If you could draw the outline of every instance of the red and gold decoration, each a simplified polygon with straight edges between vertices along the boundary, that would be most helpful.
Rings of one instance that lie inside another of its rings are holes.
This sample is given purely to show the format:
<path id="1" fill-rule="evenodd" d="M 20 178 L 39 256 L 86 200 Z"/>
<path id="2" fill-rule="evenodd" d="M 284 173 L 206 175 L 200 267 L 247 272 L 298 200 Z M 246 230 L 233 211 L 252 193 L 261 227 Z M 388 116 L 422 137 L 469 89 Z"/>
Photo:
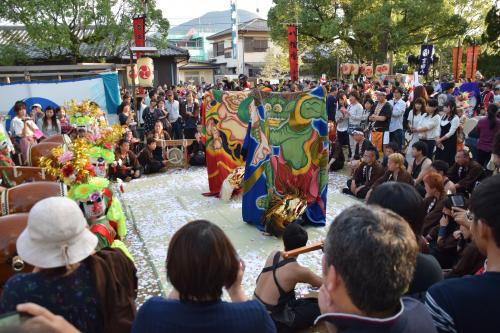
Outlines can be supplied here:
<path id="1" fill-rule="evenodd" d="M 67 114 L 70 118 L 71 124 L 78 126 L 86 126 L 93 125 L 101 114 L 102 112 L 97 104 L 93 103 L 89 100 L 85 100 L 78 104 L 75 100 L 71 100 L 67 105 Z"/>
<path id="2" fill-rule="evenodd" d="M 304 213 L 307 208 L 307 202 L 304 198 L 297 194 L 287 194 L 282 197 L 274 196 L 269 207 L 263 216 L 263 223 L 265 231 L 278 237 L 282 235 L 287 225 L 300 218 Z"/>
<path id="3" fill-rule="evenodd" d="M 66 152 L 63 147 L 57 147 L 52 150 L 52 156 L 42 157 L 40 159 L 40 167 L 44 168 L 45 172 L 48 174 L 56 177 L 67 185 L 73 185 L 87 183 L 90 177 L 94 176 L 94 167 L 90 162 L 88 152 L 91 146 L 86 139 L 81 138 L 79 139 L 75 139 Z"/>

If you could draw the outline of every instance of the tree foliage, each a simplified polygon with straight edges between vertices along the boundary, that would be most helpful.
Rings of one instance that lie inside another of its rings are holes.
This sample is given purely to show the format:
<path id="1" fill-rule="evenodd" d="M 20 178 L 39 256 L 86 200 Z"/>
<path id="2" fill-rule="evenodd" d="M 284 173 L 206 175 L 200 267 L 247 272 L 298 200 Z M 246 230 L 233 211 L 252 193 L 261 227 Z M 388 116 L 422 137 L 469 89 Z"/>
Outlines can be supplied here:
<path id="1" fill-rule="evenodd" d="M 484 41 L 490 45 L 496 50 L 500 50 L 500 6 L 493 5 L 486 15 L 485 19 L 485 23 L 486 27 L 483 36 Z"/>
<path id="2" fill-rule="evenodd" d="M 140 1 L 132 0 L 3 0 L 0 9 L 0 19 L 16 24 L 24 24 L 33 46 L 43 53 L 45 57 L 52 59 L 69 58 L 75 62 L 82 60 L 81 47 L 103 45 L 112 52 L 120 45 L 132 38 L 132 17 L 139 14 L 143 11 Z M 156 41 L 165 42 L 170 22 L 163 18 L 161 10 L 157 9 L 155 0 L 147 1 L 148 11 L 148 28 L 156 30 Z M 9 45 L 11 46 L 26 47 L 19 45 Z"/>
<path id="3" fill-rule="evenodd" d="M 430 43 L 438 44 L 444 41 L 457 39 L 480 28 L 477 24 L 482 25 L 484 18 L 481 14 L 489 0 L 479 0 L 472 2 L 465 0 L 375 0 L 370 1 L 360 0 L 274 0 L 275 6 L 270 9 L 268 16 L 268 21 L 273 39 L 282 44 L 286 43 L 286 28 L 284 24 L 297 21 L 299 25 L 299 40 L 302 50 L 313 50 L 319 46 L 334 45 L 340 41 L 347 44 L 351 51 L 350 61 L 373 61 L 381 62 L 387 60 L 389 52 L 404 53 L 415 49 L 427 38 Z"/>
<path id="4" fill-rule="evenodd" d="M 265 58 L 265 65 L 263 68 L 261 73 L 264 78 L 269 79 L 279 79 L 283 78 L 289 74 L 289 62 L 288 55 L 281 47 L 277 47 L 276 51 L 271 48 L 267 51 Z"/>

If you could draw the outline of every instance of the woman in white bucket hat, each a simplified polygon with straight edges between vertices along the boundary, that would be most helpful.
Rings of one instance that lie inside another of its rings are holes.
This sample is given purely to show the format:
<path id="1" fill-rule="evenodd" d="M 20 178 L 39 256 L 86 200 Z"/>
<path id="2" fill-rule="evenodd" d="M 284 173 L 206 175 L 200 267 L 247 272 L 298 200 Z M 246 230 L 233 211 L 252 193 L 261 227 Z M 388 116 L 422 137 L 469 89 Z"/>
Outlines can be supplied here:
<path id="1" fill-rule="evenodd" d="M 108 332 L 110 318 L 116 319 L 110 310 L 112 304 L 119 309 L 125 308 L 121 315 L 129 320 L 129 324 L 121 322 L 121 329 L 130 325 L 135 315 L 135 305 L 131 303 L 135 300 L 136 288 L 135 266 L 120 250 L 108 249 L 94 254 L 98 241 L 97 237 L 88 230 L 88 224 L 76 202 L 66 197 L 52 197 L 39 201 L 30 211 L 26 228 L 19 237 L 16 244 L 18 254 L 22 260 L 35 267 L 32 273 L 15 275 L 5 284 L 0 303 L 0 313 L 14 311 L 17 304 L 29 302 L 38 304 L 46 308 L 51 312 L 64 318 L 82 332 Z"/>

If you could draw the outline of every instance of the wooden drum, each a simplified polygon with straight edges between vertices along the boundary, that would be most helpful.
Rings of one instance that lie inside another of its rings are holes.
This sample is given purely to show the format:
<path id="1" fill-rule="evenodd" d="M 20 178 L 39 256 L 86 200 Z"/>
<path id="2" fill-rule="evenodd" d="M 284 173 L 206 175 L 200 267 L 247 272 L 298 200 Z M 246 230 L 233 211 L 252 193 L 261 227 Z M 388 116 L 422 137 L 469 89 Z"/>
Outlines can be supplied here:
<path id="1" fill-rule="evenodd" d="M 28 213 L 21 213 L 19 214 L 14 214 L 0 217 L 0 292 L 8 279 L 15 274 L 23 272 L 23 273 L 32 272 L 33 267 L 23 262 L 22 259 L 17 256 L 16 244 L 16 240 L 27 225 Z"/>
<path id="2" fill-rule="evenodd" d="M 58 182 L 40 181 L 36 182 L 26 183 L 7 189 L 1 193 L 0 200 L 1 207 L 0 216 L 2 216 L 19 213 L 28 213 L 33 206 L 39 201 L 45 198 L 57 196 L 67 196 L 67 188 L 65 184 Z"/>
<path id="3" fill-rule="evenodd" d="M 52 149 L 62 146 L 62 144 L 61 143 L 53 142 L 45 142 L 30 146 L 28 152 L 27 161 L 29 166 L 33 166 L 38 167 L 39 165 L 39 159 L 42 157 L 47 156 L 51 156 L 52 152 Z"/>
<path id="4" fill-rule="evenodd" d="M 62 135 L 57 135 L 51 136 L 40 141 L 40 143 L 46 143 L 50 142 L 54 143 L 58 143 L 61 145 L 67 145 L 71 143 L 71 140 L 68 135 L 64 134 L 60 134 Z"/>

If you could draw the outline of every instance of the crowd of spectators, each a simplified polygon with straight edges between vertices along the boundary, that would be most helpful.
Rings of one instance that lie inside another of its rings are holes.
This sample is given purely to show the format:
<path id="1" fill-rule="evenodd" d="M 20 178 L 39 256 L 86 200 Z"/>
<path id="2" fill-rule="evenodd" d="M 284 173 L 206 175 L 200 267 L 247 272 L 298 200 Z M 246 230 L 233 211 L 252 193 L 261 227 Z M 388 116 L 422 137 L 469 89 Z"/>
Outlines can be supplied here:
<path id="1" fill-rule="evenodd" d="M 324 242 L 322 262 L 317 274 L 297 261 L 298 255 L 285 256 L 284 252 L 299 249 L 308 243 L 308 231 L 296 223 L 288 224 L 283 235 L 283 251 L 272 251 L 264 262 L 252 298 L 245 295 L 242 286 L 246 266 L 224 231 L 209 221 L 199 220 L 187 223 L 174 234 L 168 245 L 165 268 L 172 291 L 166 298 L 151 297 L 136 311 L 137 273 L 134 263 L 118 249 L 107 248 L 96 251 L 97 237 L 88 231 L 85 219 L 76 203 L 63 197 L 43 199 L 30 210 L 27 226 L 16 242 L 18 255 L 35 268 L 32 273 L 14 275 L 4 286 L 0 298 L 0 313 L 16 311 L 32 317 L 14 327 L 0 327 L 0 332 L 292 332 L 323 324 L 329 332 L 495 332 L 500 326 L 500 318 L 496 315 L 500 300 L 500 125 L 497 101 L 491 98 L 475 110 L 477 145 L 467 148 L 459 139 L 464 130 L 455 99 L 445 88 L 446 101 L 439 105 L 439 94 L 432 97 L 416 88 L 408 97 L 403 89 L 382 82 L 366 90 L 364 85 L 332 85 L 327 100 L 328 119 L 333 130 L 329 168 L 341 169 L 347 161 L 349 179 L 343 192 L 359 199 L 360 203 L 343 210 L 331 223 Z M 161 145 L 165 140 L 194 137 L 190 160 L 202 166 L 203 144 L 197 131 L 200 95 L 197 89 L 181 97 L 174 88 L 166 91 L 155 89 L 135 106 L 126 94 L 119 113 L 120 121 L 127 129 L 115 152 L 116 161 L 110 167 L 110 177 L 129 180 L 164 169 L 168 163 Z M 12 130 L 18 143 L 33 144 L 39 135 L 62 132 L 66 125 L 63 111 L 33 109 L 29 118 L 21 104 L 16 104 L 16 119 Z M 300 282 L 319 288 L 317 298 L 298 298 L 294 290 Z M 11 163 L 1 146 L 1 163 Z M 284 90 L 297 91 L 301 86 L 293 84 Z"/>

